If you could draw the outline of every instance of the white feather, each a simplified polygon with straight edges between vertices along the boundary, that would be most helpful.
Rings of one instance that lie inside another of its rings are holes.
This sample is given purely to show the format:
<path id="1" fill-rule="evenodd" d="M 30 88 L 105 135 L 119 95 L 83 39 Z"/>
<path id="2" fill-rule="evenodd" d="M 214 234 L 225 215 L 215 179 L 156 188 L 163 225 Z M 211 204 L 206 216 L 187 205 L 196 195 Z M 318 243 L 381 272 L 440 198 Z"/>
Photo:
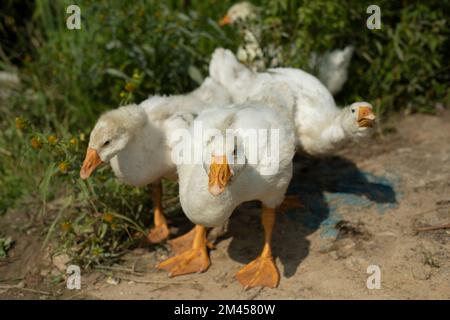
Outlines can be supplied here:
<path id="1" fill-rule="evenodd" d="M 353 53 L 355 47 L 351 46 L 347 46 L 346 48 L 342 49 L 337 49 L 326 53 L 318 59 L 318 63 L 317 67 L 318 73 L 318 77 L 321 81 L 334 96 L 341 91 L 348 77 L 348 70 Z"/>
<path id="2" fill-rule="evenodd" d="M 341 109 L 337 107 L 332 95 L 322 83 L 315 77 L 299 69 L 289 68 L 275 68 L 263 73 L 257 73 L 253 72 L 237 61 L 231 51 L 219 48 L 213 54 L 210 64 L 210 76 L 219 83 L 228 89 L 234 101 L 238 103 L 248 100 L 262 101 L 279 110 L 284 109 L 288 112 L 290 120 L 295 124 L 297 143 L 301 149 L 312 155 L 324 155 L 335 151 L 349 141 L 370 135 L 372 131 L 370 128 L 358 128 L 356 118 L 349 107 Z M 371 108 L 370 103 L 364 102 L 363 104 Z"/>
<path id="3" fill-rule="evenodd" d="M 101 116 L 91 134 L 89 146 L 97 150 L 102 160 L 109 162 L 117 178 L 130 185 L 138 187 L 146 185 L 164 177 L 172 179 L 176 178 L 176 167 L 172 160 L 170 145 L 168 139 L 173 131 L 182 125 L 190 124 L 201 111 L 211 106 L 213 101 L 215 106 L 222 106 L 230 103 L 230 97 L 225 89 L 208 77 L 197 90 L 185 95 L 163 96 L 152 96 L 138 105 L 125 106 L 108 112 Z M 102 147 L 104 140 L 113 139 L 112 143 L 106 147 Z M 117 139 L 122 143 L 116 143 Z"/>
<path id="4" fill-rule="evenodd" d="M 272 174 L 264 174 L 264 163 L 260 160 L 246 164 L 226 187 L 224 192 L 217 196 L 211 195 L 208 190 L 208 176 L 202 164 L 182 164 L 178 166 L 180 201 L 184 212 L 193 223 L 210 227 L 219 226 L 227 220 L 238 205 L 243 202 L 253 200 L 259 200 L 268 207 L 274 208 L 282 202 L 292 175 L 292 161 L 295 151 L 294 145 L 295 141 L 294 133 L 287 119 L 281 114 L 261 103 L 248 102 L 228 108 L 209 109 L 203 112 L 196 120 L 202 122 L 204 127 L 221 130 L 228 129 L 267 129 L 279 129 L 279 147 L 278 170 Z M 262 143 L 258 145 L 258 155 L 266 155 L 270 144 Z M 205 145 L 203 151 L 209 156 L 211 152 L 211 148 Z M 249 158 L 249 149 L 245 149 L 246 155 Z"/>

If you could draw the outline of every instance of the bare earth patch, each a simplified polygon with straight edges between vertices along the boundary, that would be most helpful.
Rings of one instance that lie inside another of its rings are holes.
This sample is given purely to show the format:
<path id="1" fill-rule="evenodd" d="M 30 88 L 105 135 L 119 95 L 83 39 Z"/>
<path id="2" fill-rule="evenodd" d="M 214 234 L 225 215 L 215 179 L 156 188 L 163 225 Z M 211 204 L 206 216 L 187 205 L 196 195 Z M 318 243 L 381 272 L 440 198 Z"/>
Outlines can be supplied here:
<path id="1" fill-rule="evenodd" d="M 395 132 L 387 134 L 363 145 L 345 149 L 337 156 L 325 159 L 296 158 L 295 175 L 289 193 L 298 195 L 305 208 L 279 215 L 275 229 L 273 251 L 282 276 L 278 289 L 259 289 L 243 290 L 233 276 L 244 265 L 256 257 L 261 249 L 262 237 L 258 205 L 253 203 L 243 205 L 234 213 L 229 225 L 228 233 L 216 242 L 217 248 L 210 252 L 212 264 L 208 272 L 169 279 L 164 272 L 156 270 L 154 265 L 171 254 L 165 246 L 137 248 L 126 255 L 121 265 L 82 274 L 82 290 L 66 290 L 64 281 L 57 281 L 57 274 L 40 248 L 42 238 L 37 231 L 17 231 L 13 227 L 24 213 L 10 213 L 0 220 L 0 231 L 15 238 L 16 243 L 6 260 L 0 260 L 0 298 L 175 299 L 422 299 L 450 299 L 450 228 L 419 232 L 415 229 L 427 226 L 440 226 L 450 223 L 450 114 L 437 117 L 418 115 L 391 118 L 384 128 L 396 128 Z M 381 271 L 381 289 L 369 290 L 365 284 L 369 276 L 366 272 L 368 265 L 378 265 Z M 183 217 L 174 224 L 185 230 L 189 224 Z"/>

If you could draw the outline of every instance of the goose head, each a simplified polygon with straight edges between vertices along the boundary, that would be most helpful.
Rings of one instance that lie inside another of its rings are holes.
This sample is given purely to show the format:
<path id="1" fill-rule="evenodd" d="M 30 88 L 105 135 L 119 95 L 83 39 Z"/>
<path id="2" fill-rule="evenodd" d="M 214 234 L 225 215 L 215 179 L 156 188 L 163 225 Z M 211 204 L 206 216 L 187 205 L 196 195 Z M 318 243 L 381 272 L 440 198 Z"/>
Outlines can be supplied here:
<path id="1" fill-rule="evenodd" d="M 90 176 L 101 163 L 108 163 L 115 156 L 126 147 L 128 143 L 132 138 L 137 129 L 142 126 L 145 118 L 145 114 L 143 110 L 135 105 L 131 105 L 107 112 L 100 117 L 91 133 L 86 155 L 80 172 L 80 176 L 83 180 L 89 178 Z"/>
<path id="2" fill-rule="evenodd" d="M 235 4 L 229 8 L 226 15 L 218 22 L 220 26 L 230 25 L 234 24 L 238 22 L 244 22 L 250 19 L 254 19 L 257 15 L 257 11 L 256 7 L 252 4 L 246 1 L 240 2 Z"/>
<path id="3" fill-rule="evenodd" d="M 367 102 L 356 102 L 342 110 L 342 125 L 345 131 L 352 136 L 356 138 L 362 138 L 368 136 L 372 134 L 374 125 L 375 125 L 376 117 L 373 111 L 373 108 L 371 104 Z"/>
<path id="4" fill-rule="evenodd" d="M 203 166 L 208 176 L 208 192 L 214 196 L 217 196 L 224 192 L 226 188 L 230 186 L 239 175 L 245 168 L 247 164 L 247 160 L 243 152 L 243 149 L 236 143 L 230 146 L 229 145 L 225 146 L 225 150 L 219 150 L 222 148 L 216 148 L 213 141 L 212 152 L 207 152 L 205 156 L 210 158 L 203 162 Z"/>

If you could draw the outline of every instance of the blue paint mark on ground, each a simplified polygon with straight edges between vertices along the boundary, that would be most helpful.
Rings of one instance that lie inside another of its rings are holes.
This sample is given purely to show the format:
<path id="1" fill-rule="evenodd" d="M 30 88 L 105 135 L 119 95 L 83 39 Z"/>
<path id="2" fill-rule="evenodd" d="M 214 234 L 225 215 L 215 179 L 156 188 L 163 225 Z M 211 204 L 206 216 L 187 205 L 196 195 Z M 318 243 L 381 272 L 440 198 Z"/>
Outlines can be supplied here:
<path id="1" fill-rule="evenodd" d="M 303 172 L 296 172 L 289 189 L 288 194 L 297 194 L 305 209 L 288 212 L 287 216 L 291 219 L 300 223 L 313 230 L 320 228 L 322 238 L 333 238 L 337 237 L 337 231 L 334 227 L 342 218 L 342 214 L 350 214 L 361 215 L 361 219 L 368 207 L 374 207 L 378 213 L 382 214 L 397 206 L 397 200 L 400 195 L 398 191 L 400 179 L 392 174 L 386 174 L 386 176 L 376 176 L 368 172 L 360 171 L 353 162 L 339 157 L 334 157 L 320 160 L 304 168 Z"/>

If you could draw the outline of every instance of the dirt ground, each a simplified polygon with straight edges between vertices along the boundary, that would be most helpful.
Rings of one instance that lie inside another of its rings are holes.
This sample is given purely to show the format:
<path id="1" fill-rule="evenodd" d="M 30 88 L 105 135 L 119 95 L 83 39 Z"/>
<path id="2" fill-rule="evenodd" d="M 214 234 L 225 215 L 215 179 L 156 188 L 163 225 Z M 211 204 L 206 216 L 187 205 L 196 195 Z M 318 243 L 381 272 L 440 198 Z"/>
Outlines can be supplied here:
<path id="1" fill-rule="evenodd" d="M 450 229 L 417 232 L 415 228 L 450 224 L 450 113 L 437 116 L 415 115 L 396 115 L 383 125 L 383 134 L 363 145 L 349 147 L 333 157 L 322 159 L 295 158 L 295 174 L 289 193 L 298 195 L 305 207 L 279 215 L 275 229 L 273 251 L 282 277 L 278 289 L 256 288 L 245 291 L 233 277 L 240 268 L 258 255 L 262 245 L 262 232 L 257 204 L 252 203 L 241 206 L 233 215 L 226 235 L 216 241 L 217 248 L 210 252 L 212 264 L 207 272 L 168 279 L 166 272 L 155 270 L 155 264 L 171 254 L 165 246 L 137 248 L 126 255 L 122 263 L 107 270 L 82 273 L 82 290 L 67 290 L 64 282 L 52 283 L 56 272 L 50 268 L 47 255 L 41 251 L 42 231 L 32 226 L 22 233 L 18 226 L 28 213 L 10 213 L 0 220 L 0 230 L 17 240 L 7 260 L 0 260 L 0 298 L 71 299 L 450 299 Z M 381 289 L 367 289 L 368 265 L 377 265 L 381 272 Z M 174 231 L 190 227 L 184 217 L 173 220 Z"/>

